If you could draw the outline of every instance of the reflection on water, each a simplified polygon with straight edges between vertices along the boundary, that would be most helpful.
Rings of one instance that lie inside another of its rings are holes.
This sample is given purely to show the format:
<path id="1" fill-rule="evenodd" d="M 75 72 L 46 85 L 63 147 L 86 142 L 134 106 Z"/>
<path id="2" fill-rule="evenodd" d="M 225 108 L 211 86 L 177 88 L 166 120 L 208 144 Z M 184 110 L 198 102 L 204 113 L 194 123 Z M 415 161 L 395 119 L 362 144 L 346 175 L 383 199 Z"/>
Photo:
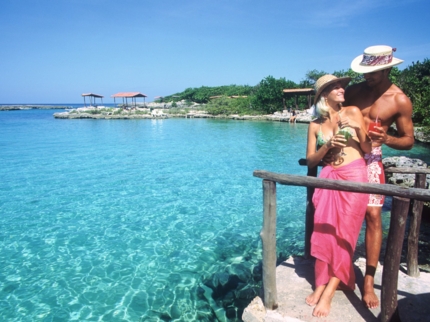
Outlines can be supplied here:
<path id="1" fill-rule="evenodd" d="M 307 170 L 296 162 L 305 155 L 307 125 L 282 123 L 187 119 L 137 120 L 56 120 L 52 116 L 53 111 L 31 111 L 0 112 L 0 177 L 0 259 L 2 264 L 0 278 L 0 314 L 4 320 L 17 321 L 51 320 L 168 321 L 211 321 L 222 318 L 233 321 L 240 317 L 242 308 L 255 296 L 261 277 L 261 243 L 259 235 L 262 224 L 262 180 L 253 177 L 252 172 L 257 169 L 305 175 Z M 277 245 L 279 258 L 303 252 L 305 188 L 278 186 L 278 200 Z"/>

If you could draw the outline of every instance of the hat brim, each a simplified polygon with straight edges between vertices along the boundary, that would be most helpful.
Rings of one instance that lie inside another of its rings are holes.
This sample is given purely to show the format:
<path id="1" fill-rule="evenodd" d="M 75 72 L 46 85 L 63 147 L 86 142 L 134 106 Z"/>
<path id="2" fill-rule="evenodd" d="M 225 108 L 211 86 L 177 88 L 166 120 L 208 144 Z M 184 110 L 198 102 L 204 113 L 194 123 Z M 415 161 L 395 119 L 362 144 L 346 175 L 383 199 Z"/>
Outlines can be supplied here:
<path id="1" fill-rule="evenodd" d="M 321 94 L 329 85 L 339 82 L 342 84 L 342 88 L 344 88 L 348 85 L 351 80 L 351 77 L 339 77 L 341 78 L 336 78 L 326 83 L 320 87 L 318 91 L 315 95 L 314 100 L 314 105 L 315 105 Z"/>
<path id="2" fill-rule="evenodd" d="M 351 68 L 353 71 L 361 74 L 374 72 L 377 71 L 386 69 L 400 64 L 404 61 L 403 60 L 393 57 L 391 63 L 383 65 L 379 65 L 371 66 L 361 65 L 361 63 L 363 59 L 363 55 L 358 55 L 351 63 Z"/>

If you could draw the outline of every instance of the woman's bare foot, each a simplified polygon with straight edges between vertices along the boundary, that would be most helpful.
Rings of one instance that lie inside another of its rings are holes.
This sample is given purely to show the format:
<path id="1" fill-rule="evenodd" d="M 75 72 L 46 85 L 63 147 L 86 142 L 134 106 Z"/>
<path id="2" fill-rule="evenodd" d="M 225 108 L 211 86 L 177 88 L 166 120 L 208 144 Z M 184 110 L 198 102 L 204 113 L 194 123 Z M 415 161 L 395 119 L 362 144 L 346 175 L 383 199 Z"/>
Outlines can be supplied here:
<path id="1" fill-rule="evenodd" d="M 366 307 L 370 309 L 377 308 L 379 305 L 379 299 L 376 294 L 374 290 L 374 279 L 372 276 L 366 275 L 364 280 L 363 297 L 363 302 L 365 303 Z"/>
<path id="2" fill-rule="evenodd" d="M 333 298 L 336 290 L 339 285 L 340 281 L 337 277 L 331 277 L 329 281 L 329 282 L 324 289 L 316 306 L 313 311 L 312 315 L 318 317 L 326 317 L 328 316 L 330 312 L 331 304 Z"/>
<path id="3" fill-rule="evenodd" d="M 315 291 L 308 296 L 305 301 L 309 306 L 313 306 L 317 304 L 319 301 L 326 287 L 326 285 L 322 285 L 317 287 L 316 287 Z"/>
<path id="4" fill-rule="evenodd" d="M 323 293 L 318 303 L 314 309 L 312 315 L 316 317 L 326 317 L 329 315 L 331 306 L 331 302 L 334 295 L 335 294 L 327 294 Z"/>

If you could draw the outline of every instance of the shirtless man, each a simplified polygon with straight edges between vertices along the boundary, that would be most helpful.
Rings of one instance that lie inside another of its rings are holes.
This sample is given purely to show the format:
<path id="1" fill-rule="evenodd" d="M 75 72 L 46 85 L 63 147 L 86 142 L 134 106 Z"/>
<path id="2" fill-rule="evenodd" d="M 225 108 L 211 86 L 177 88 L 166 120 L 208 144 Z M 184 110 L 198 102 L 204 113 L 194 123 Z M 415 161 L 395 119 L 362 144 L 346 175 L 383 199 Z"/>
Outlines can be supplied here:
<path id="1" fill-rule="evenodd" d="M 351 69 L 358 73 L 364 74 L 365 81 L 348 87 L 345 94 L 345 106 L 353 105 L 359 107 L 363 115 L 366 126 L 372 121 L 379 120 L 382 124 L 373 131 L 369 131 L 368 134 L 372 141 L 372 153 L 365 156 L 368 166 L 369 182 L 384 183 L 385 179 L 382 164 L 382 157 L 381 148 L 382 144 L 398 150 L 408 150 L 412 148 L 414 143 L 414 130 L 412 120 L 412 105 L 410 100 L 396 85 L 392 84 L 388 77 L 392 67 L 404 61 L 393 57 L 394 49 L 388 46 L 373 46 L 366 48 L 363 54 L 355 58 L 351 64 Z M 382 232 L 381 211 L 385 196 L 379 195 L 371 195 L 366 212 L 366 232 L 365 236 L 366 258 L 366 271 L 364 279 L 364 288 L 363 301 L 368 308 L 376 308 L 379 304 L 379 300 L 374 291 L 374 276 L 378 262 L 382 243 Z M 394 123 L 396 124 L 398 137 L 387 135 L 388 128 Z"/>

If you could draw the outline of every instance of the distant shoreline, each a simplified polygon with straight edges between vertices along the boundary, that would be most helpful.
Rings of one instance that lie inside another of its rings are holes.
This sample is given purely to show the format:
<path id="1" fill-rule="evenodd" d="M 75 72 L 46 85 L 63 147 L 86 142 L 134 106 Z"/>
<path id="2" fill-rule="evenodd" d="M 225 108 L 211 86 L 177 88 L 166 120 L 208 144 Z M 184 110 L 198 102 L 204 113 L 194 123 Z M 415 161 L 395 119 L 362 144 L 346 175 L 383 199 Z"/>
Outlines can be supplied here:
<path id="1" fill-rule="evenodd" d="M 0 111 L 22 110 L 37 109 L 67 109 L 71 107 L 71 105 L 60 105 L 32 104 L 3 104 L 5 105 L 0 105 Z"/>
<path id="2" fill-rule="evenodd" d="M 139 108 L 128 110 L 121 110 L 121 113 L 103 112 L 104 107 L 100 107 L 100 113 L 89 113 L 96 108 L 92 107 L 83 107 L 75 108 L 77 104 L 63 105 L 31 104 L 8 104 L 0 105 L 0 111 L 26 110 L 37 109 L 64 109 L 69 111 L 58 113 L 54 113 L 53 116 L 58 119 L 151 119 L 174 118 L 199 118 L 222 119 L 239 120 L 260 121 L 283 122 L 290 122 L 290 114 L 277 112 L 269 115 L 239 115 L 235 114 L 231 115 L 211 115 L 199 110 L 190 109 L 190 112 L 184 113 L 169 113 L 170 109 L 164 109 L 150 106 L 153 104 L 148 103 L 151 108 Z M 415 126 L 415 139 L 422 143 L 430 144 L 430 139 L 423 134 L 420 126 Z M 307 124 L 311 122 L 312 116 L 306 113 L 298 113 L 294 122 L 290 123 L 303 123 Z M 106 108 L 112 109 L 113 107 L 107 106 Z M 391 131 L 396 132 L 394 127 Z"/>

